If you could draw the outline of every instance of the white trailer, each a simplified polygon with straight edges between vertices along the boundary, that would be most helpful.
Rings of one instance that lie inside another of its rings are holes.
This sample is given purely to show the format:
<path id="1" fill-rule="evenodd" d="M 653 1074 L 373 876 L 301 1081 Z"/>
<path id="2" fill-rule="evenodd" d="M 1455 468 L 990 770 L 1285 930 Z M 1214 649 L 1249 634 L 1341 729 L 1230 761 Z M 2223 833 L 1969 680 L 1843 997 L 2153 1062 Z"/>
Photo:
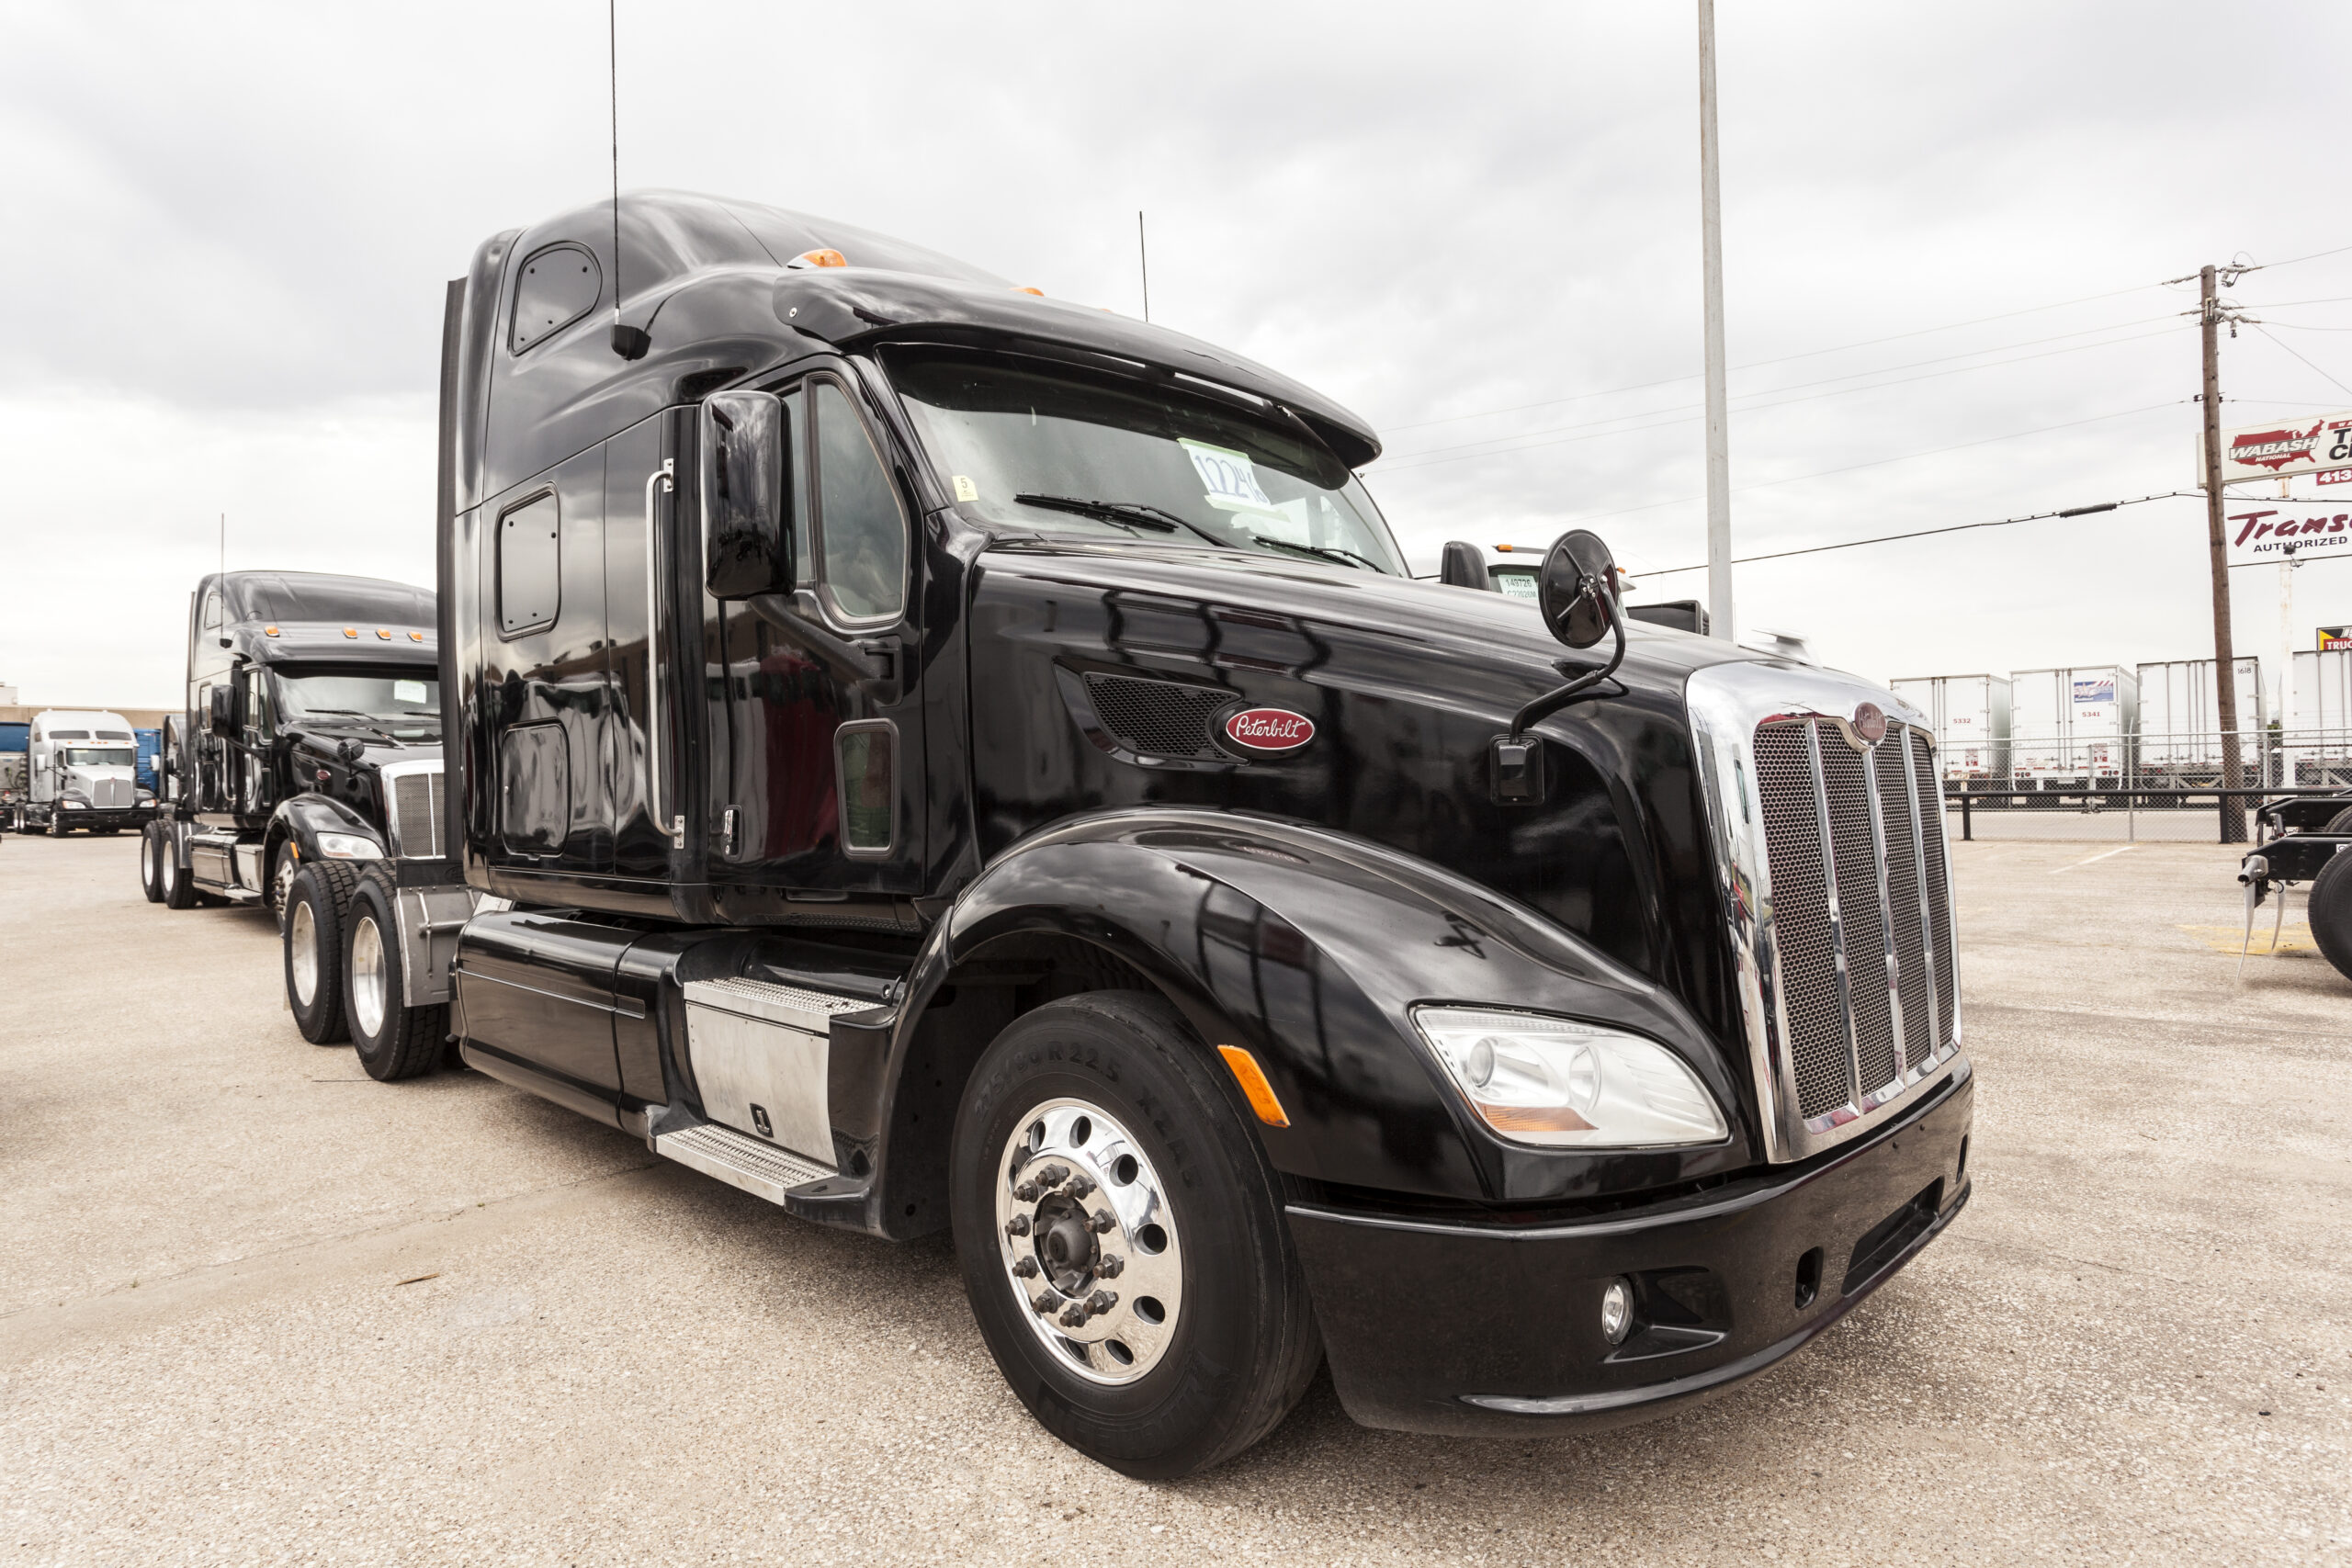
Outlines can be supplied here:
<path id="1" fill-rule="evenodd" d="M 2012 673 L 2012 767 L 2020 786 L 2041 789 L 2120 785 L 2134 766 L 2132 751 L 2137 734 L 2138 692 L 2135 672 L 2124 667 L 2111 665 L 2017 671 Z"/>
<path id="2" fill-rule="evenodd" d="M 2282 746 L 2292 765 L 2292 783 L 2307 786 L 2352 785 L 2352 649 L 2301 650 L 2292 655 L 2292 712 L 2282 715 Z"/>
<path id="3" fill-rule="evenodd" d="M 1897 678 L 1889 686 L 1898 695 L 1929 716 L 1944 780 L 2006 778 L 2009 773 L 2012 718 L 2012 687 L 2008 678 L 1986 674 Z"/>
<path id="4" fill-rule="evenodd" d="M 2210 658 L 2143 663 L 2138 666 L 2138 759 L 2143 773 L 2178 779 L 2217 780 L 2223 760 L 2214 660 Z M 2267 715 L 2258 660 L 2252 656 L 2233 660 L 2237 728 L 2242 765 L 2256 764 L 2267 733 Z"/>

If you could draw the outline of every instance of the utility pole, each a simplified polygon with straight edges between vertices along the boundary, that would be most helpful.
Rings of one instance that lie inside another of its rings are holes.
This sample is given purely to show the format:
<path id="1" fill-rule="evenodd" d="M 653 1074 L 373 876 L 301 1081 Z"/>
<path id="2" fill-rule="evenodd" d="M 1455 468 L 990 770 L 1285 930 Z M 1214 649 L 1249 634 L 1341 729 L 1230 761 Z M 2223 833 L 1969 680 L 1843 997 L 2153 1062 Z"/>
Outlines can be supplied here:
<path id="1" fill-rule="evenodd" d="M 1714 15 L 1713 0 L 1698 0 L 1701 118 L 1700 123 L 1704 310 L 1705 400 L 1709 615 L 1711 635 L 1728 641 L 1735 637 L 1728 467 L 1727 409 L 1719 184 L 1720 146 L 1717 122 Z"/>
<path id="2" fill-rule="evenodd" d="M 2222 780 L 2224 787 L 2245 787 L 2237 711 L 2221 454 L 2221 400 L 2218 371 L 2218 330 L 2222 316 L 2217 292 L 2217 268 L 2209 265 L 2200 269 L 2200 325 L 2202 358 L 2203 463 L 2207 508 L 2214 627 L 2217 709 L 2222 730 Z M 2224 795 L 2220 801 L 2220 840 L 2225 843 L 2246 842 L 2245 798 Z"/>

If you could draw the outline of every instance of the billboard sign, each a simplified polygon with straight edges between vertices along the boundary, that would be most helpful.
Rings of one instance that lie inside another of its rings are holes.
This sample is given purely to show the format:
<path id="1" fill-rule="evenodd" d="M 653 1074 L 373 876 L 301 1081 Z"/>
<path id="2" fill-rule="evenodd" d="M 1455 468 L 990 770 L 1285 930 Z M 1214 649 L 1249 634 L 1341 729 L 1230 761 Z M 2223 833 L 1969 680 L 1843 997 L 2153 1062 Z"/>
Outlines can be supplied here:
<path id="1" fill-rule="evenodd" d="M 2352 626 L 2321 626 L 2317 628 L 2318 649 L 2323 652 L 2352 649 Z"/>
<path id="2" fill-rule="evenodd" d="M 2222 431 L 2221 435 L 2222 484 L 2324 474 L 2324 482 L 2352 481 L 2352 412 L 2343 412 Z M 2203 462 L 2200 438 L 2198 465 L 2201 481 Z"/>
<path id="3" fill-rule="evenodd" d="M 2352 556 L 2352 499 L 2339 497 L 2326 502 L 2303 502 L 2283 500 L 2245 502 L 2224 513 L 2228 564 L 2233 566 L 2339 556 Z"/>

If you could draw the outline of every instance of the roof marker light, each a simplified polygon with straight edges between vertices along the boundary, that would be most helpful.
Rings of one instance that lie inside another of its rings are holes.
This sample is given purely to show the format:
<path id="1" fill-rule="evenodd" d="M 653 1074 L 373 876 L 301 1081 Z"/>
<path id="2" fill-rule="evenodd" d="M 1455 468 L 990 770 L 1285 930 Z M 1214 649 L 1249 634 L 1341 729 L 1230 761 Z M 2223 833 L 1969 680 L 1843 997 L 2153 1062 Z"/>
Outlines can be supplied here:
<path id="1" fill-rule="evenodd" d="M 389 630 L 379 628 L 376 634 L 380 640 L 390 640 L 390 634 Z"/>
<path id="2" fill-rule="evenodd" d="M 352 638 L 356 639 L 358 634 L 355 628 L 345 628 L 343 634 L 347 638 Z"/>
<path id="3" fill-rule="evenodd" d="M 407 635 L 413 642 L 421 643 L 424 639 L 424 633 L 413 631 Z"/>
<path id="4" fill-rule="evenodd" d="M 275 626 L 265 626 L 265 635 L 273 637 L 280 636 L 280 628 Z"/>
<path id="5" fill-rule="evenodd" d="M 802 269 L 815 267 L 844 267 L 848 265 L 845 256 L 837 249 L 819 248 L 804 252 L 786 264 L 788 269 Z"/>

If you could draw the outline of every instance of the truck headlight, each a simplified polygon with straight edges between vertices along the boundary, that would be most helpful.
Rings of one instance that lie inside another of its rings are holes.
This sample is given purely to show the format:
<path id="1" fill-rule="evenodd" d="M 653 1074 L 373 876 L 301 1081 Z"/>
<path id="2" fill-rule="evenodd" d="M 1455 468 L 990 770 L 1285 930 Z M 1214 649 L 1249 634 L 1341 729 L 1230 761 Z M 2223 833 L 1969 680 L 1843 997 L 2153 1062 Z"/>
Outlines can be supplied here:
<path id="1" fill-rule="evenodd" d="M 1726 1139 L 1728 1127 L 1713 1097 L 1681 1059 L 1646 1038 L 1604 1026 L 1547 1015 L 1497 1010 L 1425 1007 L 1414 1009 L 1414 1021 L 1476 1113 L 1493 1131 L 1515 1142 L 1554 1147 L 1589 1148 L 1703 1145 Z"/>
<path id="2" fill-rule="evenodd" d="M 62 808 L 69 809 L 88 809 L 86 801 L 69 796 L 61 799 L 60 804 Z"/>
<path id="3" fill-rule="evenodd" d="M 328 832 L 317 834 L 318 851 L 323 857 L 352 860 L 370 860 L 382 858 L 382 849 L 370 839 L 359 835 Z"/>

